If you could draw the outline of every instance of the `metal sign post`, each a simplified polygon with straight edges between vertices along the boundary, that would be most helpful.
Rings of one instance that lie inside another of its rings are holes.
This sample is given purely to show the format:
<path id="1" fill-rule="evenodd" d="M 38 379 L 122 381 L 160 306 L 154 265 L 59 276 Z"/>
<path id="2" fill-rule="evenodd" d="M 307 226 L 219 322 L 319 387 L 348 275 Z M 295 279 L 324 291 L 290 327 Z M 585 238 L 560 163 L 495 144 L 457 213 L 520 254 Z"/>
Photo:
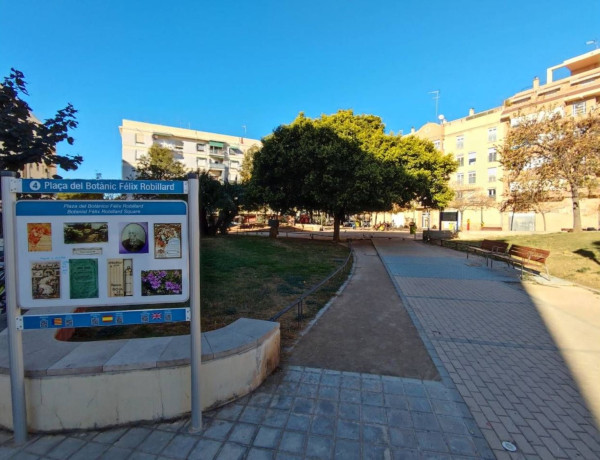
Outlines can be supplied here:
<path id="1" fill-rule="evenodd" d="M 201 354 L 201 342 L 200 279 L 200 241 L 199 218 L 199 180 L 197 174 L 189 174 L 188 179 L 188 218 L 189 254 L 190 298 L 191 319 L 190 324 L 191 346 L 190 364 L 191 370 L 191 425 L 190 430 L 196 432 L 202 429 L 202 414 L 200 380 Z"/>
<path id="2" fill-rule="evenodd" d="M 22 332 L 17 329 L 17 317 L 21 315 L 20 309 L 17 305 L 16 292 L 16 244 L 14 219 L 16 200 L 15 172 L 2 171 L 1 176 L 2 201 L 3 205 L 3 222 L 5 257 L 5 285 L 7 320 L 7 326 L 9 338 L 9 354 L 12 408 L 14 440 L 16 444 L 24 444 L 27 439 L 26 402 L 25 395 L 23 347 L 22 342 Z"/>

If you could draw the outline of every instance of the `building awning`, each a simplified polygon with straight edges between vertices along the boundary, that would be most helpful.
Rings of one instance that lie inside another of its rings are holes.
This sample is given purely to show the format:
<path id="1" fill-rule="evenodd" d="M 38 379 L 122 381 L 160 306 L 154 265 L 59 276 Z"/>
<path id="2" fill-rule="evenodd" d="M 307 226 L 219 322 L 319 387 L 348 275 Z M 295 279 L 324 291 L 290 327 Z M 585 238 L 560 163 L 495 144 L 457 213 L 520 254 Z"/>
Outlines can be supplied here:
<path id="1" fill-rule="evenodd" d="M 224 147 L 224 143 L 222 142 L 213 141 L 209 141 L 209 145 L 213 147 L 223 148 Z"/>
<path id="2" fill-rule="evenodd" d="M 164 132 L 154 132 L 153 134 L 154 136 L 167 137 L 171 137 L 172 135 L 172 134 Z"/>

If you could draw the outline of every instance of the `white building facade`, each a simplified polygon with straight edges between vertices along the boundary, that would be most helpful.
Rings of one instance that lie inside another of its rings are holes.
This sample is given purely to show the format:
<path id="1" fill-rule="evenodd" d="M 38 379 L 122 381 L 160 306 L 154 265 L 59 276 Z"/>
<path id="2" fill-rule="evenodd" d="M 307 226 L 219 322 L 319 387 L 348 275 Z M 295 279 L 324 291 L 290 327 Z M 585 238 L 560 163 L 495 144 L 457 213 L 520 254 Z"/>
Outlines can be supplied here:
<path id="1" fill-rule="evenodd" d="M 175 159 L 181 162 L 187 171 L 204 171 L 220 181 L 234 183 L 239 181 L 243 158 L 246 152 L 253 146 L 262 147 L 259 140 L 227 135 L 128 120 L 123 120 L 119 129 L 122 141 L 122 179 L 134 178 L 136 165 L 154 143 L 172 150 Z"/>

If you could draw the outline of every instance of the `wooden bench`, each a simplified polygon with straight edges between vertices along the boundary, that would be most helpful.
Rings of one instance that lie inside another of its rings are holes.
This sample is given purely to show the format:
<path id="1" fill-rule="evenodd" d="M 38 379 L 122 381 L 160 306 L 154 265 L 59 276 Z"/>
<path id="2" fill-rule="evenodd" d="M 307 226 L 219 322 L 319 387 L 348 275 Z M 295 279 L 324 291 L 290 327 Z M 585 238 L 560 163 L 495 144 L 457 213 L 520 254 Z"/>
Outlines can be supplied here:
<path id="1" fill-rule="evenodd" d="M 513 244 L 505 255 L 494 255 L 495 259 L 504 261 L 509 265 L 513 265 L 514 268 L 518 264 L 521 268 L 521 278 L 522 280 L 524 267 L 530 267 L 535 269 L 544 268 L 548 279 L 550 278 L 549 272 L 546 263 L 547 258 L 550 256 L 550 251 L 541 249 Z"/>
<path id="2" fill-rule="evenodd" d="M 486 260 L 486 267 L 488 264 L 488 260 L 493 264 L 493 257 L 497 255 L 501 256 L 502 255 L 506 254 L 510 244 L 502 241 L 497 241 L 484 239 L 480 246 L 473 246 L 469 245 L 466 247 L 467 257 L 468 260 L 470 252 L 483 256 Z"/>
<path id="3" fill-rule="evenodd" d="M 456 233 L 450 230 L 425 230 L 423 233 L 423 241 L 433 244 L 434 242 L 439 241 L 440 246 L 443 246 L 443 241 L 453 239 L 457 237 Z"/>

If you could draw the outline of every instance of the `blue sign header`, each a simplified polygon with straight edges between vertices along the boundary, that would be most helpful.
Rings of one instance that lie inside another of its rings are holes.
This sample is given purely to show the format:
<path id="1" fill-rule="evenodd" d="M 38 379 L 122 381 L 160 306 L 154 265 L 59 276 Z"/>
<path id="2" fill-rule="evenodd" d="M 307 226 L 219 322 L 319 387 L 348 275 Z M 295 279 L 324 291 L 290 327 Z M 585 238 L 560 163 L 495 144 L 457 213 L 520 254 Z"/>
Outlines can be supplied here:
<path id="1" fill-rule="evenodd" d="M 114 200 L 98 201 L 36 200 L 34 201 L 24 200 L 16 203 L 16 216 L 60 216 L 77 215 L 81 216 L 140 215 L 186 215 L 187 211 L 187 203 L 183 201 L 163 201 L 159 200 L 147 201 L 128 201 Z"/>
<path id="2" fill-rule="evenodd" d="M 37 193 L 41 194 L 50 193 L 114 193 L 137 194 L 183 194 L 187 193 L 186 182 L 182 181 L 135 180 L 124 181 L 120 180 L 63 180 L 41 179 L 24 179 L 21 181 L 22 187 L 21 193 Z"/>

